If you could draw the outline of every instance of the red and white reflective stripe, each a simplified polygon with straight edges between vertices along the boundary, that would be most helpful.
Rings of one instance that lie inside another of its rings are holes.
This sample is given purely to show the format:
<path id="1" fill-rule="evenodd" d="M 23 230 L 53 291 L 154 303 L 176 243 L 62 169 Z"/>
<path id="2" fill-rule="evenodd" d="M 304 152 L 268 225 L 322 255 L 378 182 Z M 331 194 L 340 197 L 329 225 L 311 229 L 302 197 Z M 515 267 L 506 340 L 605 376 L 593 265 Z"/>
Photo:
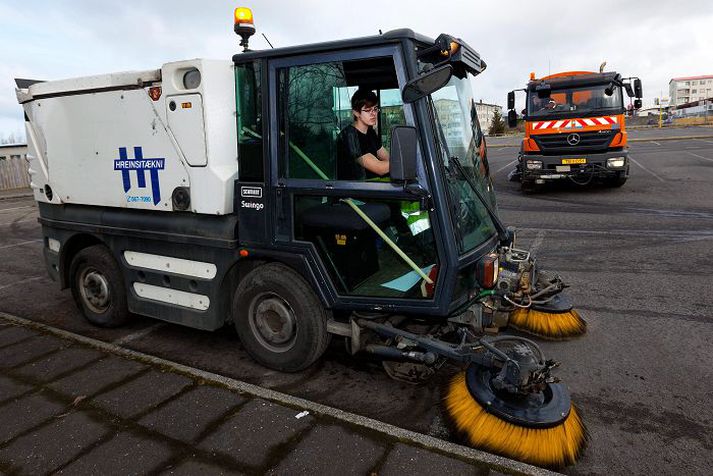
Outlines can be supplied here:
<path id="1" fill-rule="evenodd" d="M 589 126 L 610 125 L 617 123 L 618 121 L 616 116 L 601 116 L 603 117 L 598 117 L 578 119 L 574 119 L 551 121 L 540 121 L 531 123 L 534 130 L 546 129 L 573 128 L 577 128 Z"/>

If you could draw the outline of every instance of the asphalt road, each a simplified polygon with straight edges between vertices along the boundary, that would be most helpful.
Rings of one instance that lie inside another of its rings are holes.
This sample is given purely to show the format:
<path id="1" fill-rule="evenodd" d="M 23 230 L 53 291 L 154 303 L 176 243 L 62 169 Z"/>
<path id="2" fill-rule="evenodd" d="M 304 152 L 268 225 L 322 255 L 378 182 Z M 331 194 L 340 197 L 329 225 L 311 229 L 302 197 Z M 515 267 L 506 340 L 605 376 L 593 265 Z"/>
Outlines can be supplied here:
<path id="1" fill-rule="evenodd" d="M 570 474 L 710 474 L 713 463 L 713 365 L 709 344 L 713 339 L 713 281 L 713 139 L 634 143 L 630 149 L 634 161 L 629 181 L 620 189 L 562 184 L 535 195 L 522 196 L 518 184 L 506 181 L 516 149 L 491 147 L 489 156 L 502 216 L 507 224 L 519 227 L 520 246 L 534 248 L 543 267 L 559 271 L 572 286 L 570 291 L 589 324 L 589 334 L 577 340 L 542 344 L 549 356 L 563 362 L 557 374 L 568 384 L 591 432 L 592 440 L 581 461 L 566 471 Z M 0 310 L 171 360 L 277 390 L 435 436 L 449 438 L 439 408 L 440 385 L 447 379 L 448 369 L 428 385 L 412 386 L 390 380 L 375 361 L 350 358 L 337 338 L 321 361 L 303 373 L 287 375 L 266 370 L 249 359 L 232 329 L 226 328 L 214 333 L 202 332 L 139 317 L 123 329 L 99 329 L 87 324 L 76 309 L 68 291 L 60 291 L 45 275 L 36 209 L 31 199 L 0 201 Z"/>

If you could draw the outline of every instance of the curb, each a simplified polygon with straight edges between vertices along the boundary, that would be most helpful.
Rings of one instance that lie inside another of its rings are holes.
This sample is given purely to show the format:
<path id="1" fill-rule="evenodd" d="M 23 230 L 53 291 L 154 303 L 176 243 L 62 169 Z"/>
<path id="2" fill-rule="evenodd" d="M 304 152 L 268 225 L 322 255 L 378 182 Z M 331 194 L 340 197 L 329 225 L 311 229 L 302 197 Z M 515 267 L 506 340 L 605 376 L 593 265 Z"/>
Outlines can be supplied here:
<path id="1" fill-rule="evenodd" d="M 345 411 L 234 379 L 153 356 L 36 322 L 0 311 L 0 318 L 11 323 L 77 342 L 105 352 L 163 367 L 199 379 L 260 398 L 295 407 L 303 408 L 315 413 L 330 417 L 343 422 L 377 432 L 429 449 L 456 456 L 474 463 L 488 466 L 492 469 L 510 474 L 540 476 L 560 474 L 517 461 L 453 443 Z"/>

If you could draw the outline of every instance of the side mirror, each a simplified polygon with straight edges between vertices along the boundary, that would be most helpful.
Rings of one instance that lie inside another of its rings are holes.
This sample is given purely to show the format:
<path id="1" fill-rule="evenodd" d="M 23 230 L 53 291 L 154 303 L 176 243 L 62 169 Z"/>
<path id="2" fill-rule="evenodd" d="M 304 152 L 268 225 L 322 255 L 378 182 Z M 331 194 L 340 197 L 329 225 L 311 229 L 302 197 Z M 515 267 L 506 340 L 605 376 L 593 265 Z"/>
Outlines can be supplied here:
<path id="1" fill-rule="evenodd" d="M 416 178 L 417 144 L 417 132 L 415 127 L 409 126 L 393 126 L 392 131 L 390 153 L 390 176 L 392 181 L 396 181 L 407 182 Z"/>
<path id="2" fill-rule="evenodd" d="M 507 98 L 507 109 L 511 110 L 516 108 L 515 107 L 515 93 L 516 92 L 512 91 L 508 93 Z"/>
<path id="3" fill-rule="evenodd" d="M 642 106 L 642 100 L 640 99 L 635 99 L 634 102 L 634 109 L 640 109 Z"/>
<path id="4" fill-rule="evenodd" d="M 634 81 L 634 91 L 635 97 L 639 99 L 643 97 L 643 92 L 641 80 L 637 77 Z"/>
<path id="5" fill-rule="evenodd" d="M 450 65 L 445 65 L 427 72 L 413 79 L 406 84 L 403 89 L 402 96 L 404 103 L 412 103 L 436 91 L 446 85 L 453 74 L 453 67 Z"/>
<path id="6" fill-rule="evenodd" d="M 511 128 L 515 128 L 517 124 L 517 115 L 516 111 L 512 110 L 508 111 L 508 119 L 507 117 L 508 123 L 508 127 Z"/>

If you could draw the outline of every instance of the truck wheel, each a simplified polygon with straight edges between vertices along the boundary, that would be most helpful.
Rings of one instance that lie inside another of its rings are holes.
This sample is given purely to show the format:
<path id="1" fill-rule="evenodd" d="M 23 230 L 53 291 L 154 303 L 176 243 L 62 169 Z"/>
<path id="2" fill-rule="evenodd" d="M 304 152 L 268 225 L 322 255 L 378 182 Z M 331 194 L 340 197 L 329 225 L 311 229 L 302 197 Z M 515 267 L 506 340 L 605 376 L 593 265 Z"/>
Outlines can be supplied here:
<path id="1" fill-rule="evenodd" d="M 627 178 L 623 172 L 619 172 L 613 177 L 607 178 L 606 183 L 607 186 L 612 187 L 619 187 L 623 186 L 626 182 Z"/>
<path id="2" fill-rule="evenodd" d="M 532 194 L 537 192 L 541 189 L 540 188 L 534 181 L 528 181 L 522 181 L 521 184 L 521 191 L 526 194 Z"/>
<path id="3" fill-rule="evenodd" d="M 83 249 L 75 256 L 70 265 L 71 289 L 75 301 L 87 320 L 95 325 L 103 327 L 116 327 L 125 323 L 129 317 L 126 293 L 122 273 L 111 253 L 104 245 L 95 245 Z"/>
<path id="4" fill-rule="evenodd" d="M 286 372 L 297 372 L 309 366 L 321 356 L 326 349 L 331 337 L 327 330 L 328 311 L 324 307 L 307 282 L 293 270 L 283 264 L 271 263 L 253 269 L 240 283 L 233 298 L 233 311 L 234 323 L 239 337 L 247 352 L 257 361 L 267 367 Z"/>

